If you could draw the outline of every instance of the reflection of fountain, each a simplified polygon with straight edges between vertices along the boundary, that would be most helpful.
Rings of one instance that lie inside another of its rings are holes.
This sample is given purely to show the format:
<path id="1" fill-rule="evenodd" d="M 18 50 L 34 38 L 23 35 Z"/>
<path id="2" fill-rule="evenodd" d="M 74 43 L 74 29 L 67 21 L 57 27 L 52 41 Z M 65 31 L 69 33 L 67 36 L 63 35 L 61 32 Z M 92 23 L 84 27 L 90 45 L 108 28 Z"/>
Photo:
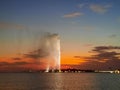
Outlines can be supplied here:
<path id="1" fill-rule="evenodd" d="M 49 35 L 45 36 L 45 42 L 44 40 L 45 44 L 44 42 L 44 48 L 46 48 L 46 49 L 49 54 L 49 59 L 48 57 L 49 61 L 47 62 L 46 71 L 47 72 L 49 72 L 49 70 L 56 71 L 54 70 L 58 70 L 59 72 L 60 68 L 60 39 L 58 34 L 47 34 Z"/>

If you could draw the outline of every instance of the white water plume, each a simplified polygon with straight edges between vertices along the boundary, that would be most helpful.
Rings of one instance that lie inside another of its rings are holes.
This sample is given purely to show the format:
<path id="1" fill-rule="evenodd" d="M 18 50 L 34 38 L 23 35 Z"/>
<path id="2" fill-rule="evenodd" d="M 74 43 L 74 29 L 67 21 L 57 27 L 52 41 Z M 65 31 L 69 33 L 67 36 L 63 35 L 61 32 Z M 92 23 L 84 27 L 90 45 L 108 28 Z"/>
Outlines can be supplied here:
<path id="1" fill-rule="evenodd" d="M 47 72 L 50 70 L 48 69 L 57 70 L 55 69 L 60 70 L 60 38 L 58 34 L 51 34 L 47 33 L 49 34 L 45 35 L 43 42 L 43 47 L 45 50 L 46 51 L 49 53 L 49 59 L 48 57 L 49 60 L 47 64 L 46 71 Z"/>

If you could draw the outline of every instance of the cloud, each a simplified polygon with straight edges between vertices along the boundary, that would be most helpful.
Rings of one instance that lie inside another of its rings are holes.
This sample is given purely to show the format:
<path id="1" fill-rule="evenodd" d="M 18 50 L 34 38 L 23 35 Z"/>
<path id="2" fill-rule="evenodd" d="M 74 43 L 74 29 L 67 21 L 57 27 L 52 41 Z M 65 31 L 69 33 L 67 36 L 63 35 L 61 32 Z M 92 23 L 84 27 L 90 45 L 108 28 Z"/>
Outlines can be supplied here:
<path id="1" fill-rule="evenodd" d="M 120 46 L 96 46 L 98 47 L 93 47 L 95 48 L 91 51 L 96 52 L 103 52 L 107 50 L 111 50 L 120 49 Z"/>
<path id="2" fill-rule="evenodd" d="M 78 58 L 78 59 L 82 57 L 80 56 L 74 56 L 74 58 Z"/>
<path id="3" fill-rule="evenodd" d="M 78 5 L 79 8 L 83 8 L 85 5 L 85 3 L 82 3 Z"/>
<path id="4" fill-rule="evenodd" d="M 89 7 L 92 11 L 98 13 L 103 14 L 107 12 L 110 7 L 111 9 L 112 5 L 107 4 L 109 5 L 103 5 L 95 4 L 91 4 Z"/>
<path id="5" fill-rule="evenodd" d="M 94 55 L 89 56 L 91 57 L 85 57 L 86 60 L 98 61 L 107 62 L 105 61 L 116 60 L 120 60 L 119 58 L 120 52 L 115 51 L 118 50 L 120 50 L 120 47 L 118 46 L 97 46 L 96 48 L 95 46 L 93 50 L 92 48 L 92 52 Z"/>
<path id="6" fill-rule="evenodd" d="M 10 65 L 9 64 L 8 62 L 0 62 L 0 66 Z"/>
<path id="7" fill-rule="evenodd" d="M 11 59 L 15 60 L 21 60 L 21 58 L 17 57 Z"/>
<path id="8" fill-rule="evenodd" d="M 0 22 L 0 29 L 15 29 L 22 30 L 20 29 L 25 29 L 28 28 L 24 26 L 19 24 L 9 23 L 4 22 Z"/>
<path id="9" fill-rule="evenodd" d="M 15 62 L 11 63 L 7 62 L 0 62 L 0 66 L 14 66 L 19 65 L 23 65 L 32 64 L 27 62 L 21 61 L 23 62 Z"/>
<path id="10" fill-rule="evenodd" d="M 93 69 L 98 70 L 96 69 L 101 70 L 107 70 L 111 68 L 114 69 L 112 70 L 119 69 L 120 67 L 120 53 L 119 49 L 120 51 L 120 46 L 99 46 L 95 47 L 91 50 L 93 54 L 94 55 L 92 55 L 88 57 L 83 57 L 86 62 L 82 64 L 80 62 L 80 67 L 83 67 L 87 69 Z M 81 58 L 81 56 L 75 56 L 75 58 Z"/>
<path id="11" fill-rule="evenodd" d="M 30 66 L 34 64 L 34 63 L 22 61 L 23 62 L 11 62 L 13 63 L 7 62 L 0 62 L 0 73 L 1 71 L 4 72 L 14 72 L 12 71 L 18 72 L 26 70 L 28 70 L 28 68 L 33 68 L 31 67 Z M 35 65 L 36 65 L 36 64 L 35 63 Z M 29 66 L 30 67 L 28 67 L 28 66 Z"/>
<path id="12" fill-rule="evenodd" d="M 23 65 L 32 64 L 27 62 L 22 61 L 24 62 L 14 62 L 13 65 Z"/>
<path id="13" fill-rule="evenodd" d="M 118 36 L 115 34 L 113 34 L 108 36 L 111 38 L 114 38 Z"/>
<path id="14" fill-rule="evenodd" d="M 75 12 L 73 13 L 66 14 L 62 17 L 67 18 L 71 18 L 78 17 L 84 15 L 84 13 L 79 12 Z"/>
<path id="15" fill-rule="evenodd" d="M 89 57 L 85 59 L 98 60 L 103 61 L 114 60 L 118 60 L 120 59 L 116 56 L 119 55 L 120 55 L 120 53 L 118 53 L 113 51 L 111 52 L 102 52 L 95 55 L 93 55 L 90 57 Z"/>
<path id="16" fill-rule="evenodd" d="M 75 56 L 73 57 L 76 58 L 82 58 L 86 60 L 87 61 L 99 61 L 104 62 L 102 61 L 116 60 L 120 60 L 119 55 L 120 57 L 120 52 L 116 52 L 119 50 L 120 50 L 120 46 L 99 46 L 95 47 L 90 51 L 94 54 L 89 57 Z"/>
<path id="17" fill-rule="evenodd" d="M 27 54 L 24 54 L 24 57 L 28 58 L 37 59 L 45 57 L 49 55 L 50 54 L 46 51 L 42 49 L 37 49 L 39 50 L 36 50 Z"/>
<path id="18" fill-rule="evenodd" d="M 107 61 L 104 62 L 104 61 L 97 62 L 99 61 L 91 61 L 84 63 L 80 65 L 79 64 L 80 68 L 88 69 L 99 70 L 115 70 L 120 68 L 120 60 L 109 60 Z"/>

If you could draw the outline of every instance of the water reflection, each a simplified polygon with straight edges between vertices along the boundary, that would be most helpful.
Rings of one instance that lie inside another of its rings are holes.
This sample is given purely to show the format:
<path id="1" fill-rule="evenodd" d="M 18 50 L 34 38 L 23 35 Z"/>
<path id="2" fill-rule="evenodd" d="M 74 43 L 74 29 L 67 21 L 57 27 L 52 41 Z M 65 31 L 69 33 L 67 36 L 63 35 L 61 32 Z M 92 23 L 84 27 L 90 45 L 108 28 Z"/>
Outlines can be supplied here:
<path id="1" fill-rule="evenodd" d="M 91 73 L 1 73 L 0 76 L 0 90 L 119 90 L 120 88 L 120 84 L 119 86 L 120 80 L 120 75 L 118 74 L 109 74 Z"/>

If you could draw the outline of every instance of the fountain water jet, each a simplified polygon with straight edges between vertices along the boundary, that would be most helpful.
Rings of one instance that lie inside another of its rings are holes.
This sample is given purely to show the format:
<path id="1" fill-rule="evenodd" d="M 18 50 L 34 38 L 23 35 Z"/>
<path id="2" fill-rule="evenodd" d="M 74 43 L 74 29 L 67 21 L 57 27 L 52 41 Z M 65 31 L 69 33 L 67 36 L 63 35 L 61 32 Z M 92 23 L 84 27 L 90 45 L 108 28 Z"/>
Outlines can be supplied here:
<path id="1" fill-rule="evenodd" d="M 45 46 L 43 46 L 49 54 L 48 60 L 49 58 L 48 62 L 47 60 L 46 72 L 49 72 L 49 70 L 53 70 L 52 71 L 56 70 L 60 71 L 60 38 L 58 34 L 51 34 L 47 33 L 49 34 L 45 35 L 44 40 L 44 44 L 43 45 Z"/>

